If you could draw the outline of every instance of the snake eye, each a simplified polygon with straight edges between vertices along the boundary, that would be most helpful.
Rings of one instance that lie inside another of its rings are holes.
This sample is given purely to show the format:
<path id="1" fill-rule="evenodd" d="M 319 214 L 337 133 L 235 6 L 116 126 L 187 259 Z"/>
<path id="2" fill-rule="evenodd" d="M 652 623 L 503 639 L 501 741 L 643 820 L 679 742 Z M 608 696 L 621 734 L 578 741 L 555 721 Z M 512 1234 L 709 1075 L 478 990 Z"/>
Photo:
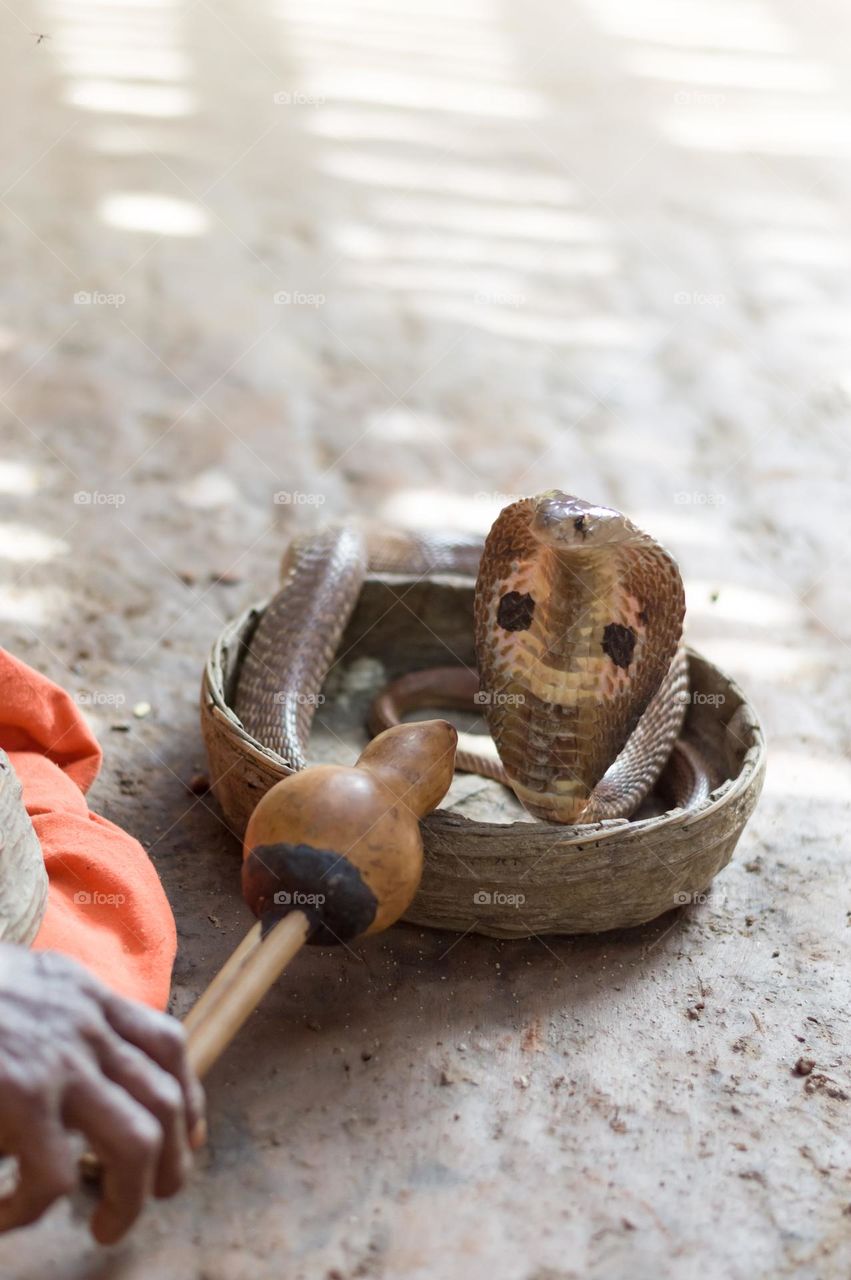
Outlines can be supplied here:
<path id="1" fill-rule="evenodd" d="M 584 535 L 585 535 L 585 515 L 580 515 L 574 519 L 573 524 L 576 531 Z"/>

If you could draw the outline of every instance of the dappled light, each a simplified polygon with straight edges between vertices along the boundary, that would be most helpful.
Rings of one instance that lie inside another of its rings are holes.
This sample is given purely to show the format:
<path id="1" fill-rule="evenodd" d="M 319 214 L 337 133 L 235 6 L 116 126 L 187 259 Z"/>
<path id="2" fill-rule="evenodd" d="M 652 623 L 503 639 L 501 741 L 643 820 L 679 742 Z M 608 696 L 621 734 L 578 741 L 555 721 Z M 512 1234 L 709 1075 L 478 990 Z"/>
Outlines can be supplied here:
<path id="1" fill-rule="evenodd" d="M 514 49 L 501 29 L 498 9 L 492 0 L 461 4 L 444 13 L 413 6 L 386 8 L 322 1 L 308 8 L 281 2 L 276 9 L 285 24 L 286 39 L 299 61 L 303 100 L 314 105 L 304 115 L 304 128 L 321 142 L 312 159 L 318 171 L 337 181 L 363 190 L 364 214 L 362 221 L 339 220 L 331 232 L 339 285 L 354 294 L 381 292 L 399 296 L 423 315 L 511 343 L 627 347 L 646 343 L 648 336 L 627 322 L 599 314 L 576 316 L 568 298 L 571 280 L 610 277 L 618 267 L 608 220 L 589 210 L 581 184 L 550 163 L 504 167 L 489 160 L 482 130 L 538 126 L 548 115 L 546 98 L 528 88 Z M 392 61 L 415 49 L 417 72 L 399 77 Z M 547 283 L 556 274 L 565 282 L 565 300 L 554 299 Z"/>
<path id="2" fill-rule="evenodd" d="M 685 146 L 717 151 L 746 152 L 761 152 L 771 155 L 802 155 L 847 157 L 851 152 L 848 115 L 840 110 L 816 109 L 807 112 L 795 111 L 780 104 L 765 103 L 745 110 L 741 108 L 720 119 L 717 111 L 695 110 L 689 118 L 669 117 L 663 127 L 672 141 Z"/>
<path id="3" fill-rule="evenodd" d="M 77 79 L 68 90 L 67 97 L 70 104 L 94 111 L 116 113 L 133 116 L 176 117 L 188 114 L 193 108 L 193 96 L 180 86 L 140 83 L 133 84 L 124 80 L 99 80 Z"/>
<path id="4" fill-rule="evenodd" d="M 839 797 L 847 797 L 851 791 L 851 761 L 835 757 L 820 756 L 812 751 L 792 751 L 777 749 L 771 755 L 768 767 L 765 786 L 768 793 L 791 801 L 802 798 L 834 802 Z"/>
<path id="5" fill-rule="evenodd" d="M 648 82 L 667 86 L 659 102 L 659 126 L 663 136 L 676 145 L 694 150 L 775 155 L 848 156 L 849 115 L 835 95 L 839 85 L 829 66 L 797 51 L 787 24 L 764 3 L 735 4 L 727 0 L 717 4 L 703 0 L 683 6 L 668 0 L 649 0 L 647 4 L 633 5 L 621 0 L 586 1 L 591 19 L 622 43 L 624 69 Z"/>
<path id="6" fill-rule="evenodd" d="M 125 230 L 155 232 L 163 235 L 184 237 L 201 235 L 209 225 L 207 215 L 196 203 L 180 198 L 156 194 L 123 192 L 110 194 L 102 200 L 99 211 L 102 219 L 108 225 Z"/>
<path id="7" fill-rule="evenodd" d="M 397 492 L 383 502 L 379 512 L 381 519 L 407 529 L 425 529 L 436 532 L 448 529 L 472 533 L 485 531 L 499 510 L 510 498 L 506 496 L 501 502 L 499 495 L 472 495 L 467 492 L 450 493 L 444 490 L 410 489 Z"/>
<path id="8" fill-rule="evenodd" d="M 760 232 L 748 237 L 745 242 L 746 250 L 756 258 L 779 263 L 786 263 L 794 265 L 847 270 L 851 265 L 851 247 L 841 235 L 779 229 Z"/>
<path id="9" fill-rule="evenodd" d="M 782 20 L 772 14 L 769 6 L 757 0 L 742 4 L 734 0 L 690 0 L 686 6 L 675 0 L 646 0 L 638 6 L 629 0 L 584 0 L 593 21 L 612 35 L 628 40 L 687 48 L 737 50 L 776 54 L 788 53 L 793 44 Z"/>
<path id="10" fill-rule="evenodd" d="M 17 495 L 30 495 L 36 492 L 39 486 L 37 470 L 33 466 L 20 462 L 0 459 L 0 494 Z"/>
<path id="11" fill-rule="evenodd" d="M 70 551 L 69 544 L 63 539 L 50 536 L 36 528 L 25 525 L 6 522 L 0 522 L 0 560 L 8 560 L 18 563 L 42 562 L 66 554 Z"/>
<path id="12" fill-rule="evenodd" d="M 668 81 L 681 86 L 685 84 L 808 94 L 836 88 L 836 78 L 826 65 L 795 57 L 785 57 L 772 54 L 762 57 L 746 52 L 693 51 L 639 46 L 624 53 L 624 64 L 631 73 L 655 80 Z"/>
<path id="13" fill-rule="evenodd" d="M 45 589 L 20 587 L 15 584 L 6 582 L 0 591 L 0 618 L 9 624 L 20 623 L 27 627 L 40 629 L 51 627 L 61 618 L 69 603 L 66 593 L 55 588 Z"/>
<path id="14" fill-rule="evenodd" d="M 367 417 L 364 423 L 365 430 L 374 438 L 379 440 L 384 439 L 391 443 L 404 443 L 437 441 L 441 442 L 451 439 L 453 424 L 447 419 L 440 418 L 433 414 L 422 411 L 414 412 L 406 407 L 397 407 Z"/>
<path id="15" fill-rule="evenodd" d="M 58 41 L 59 62 L 65 73 L 73 79 L 115 82 L 127 81 L 131 90 L 136 87 L 133 82 L 160 82 L 164 84 L 184 81 L 191 72 L 191 63 L 186 54 L 176 48 L 165 45 L 141 48 L 107 43 L 99 44 L 87 41 L 83 34 L 75 38 L 71 32 L 66 32 Z M 102 28 L 98 25 L 93 32 L 101 32 Z M 120 111 L 123 100 L 116 105 Z"/>

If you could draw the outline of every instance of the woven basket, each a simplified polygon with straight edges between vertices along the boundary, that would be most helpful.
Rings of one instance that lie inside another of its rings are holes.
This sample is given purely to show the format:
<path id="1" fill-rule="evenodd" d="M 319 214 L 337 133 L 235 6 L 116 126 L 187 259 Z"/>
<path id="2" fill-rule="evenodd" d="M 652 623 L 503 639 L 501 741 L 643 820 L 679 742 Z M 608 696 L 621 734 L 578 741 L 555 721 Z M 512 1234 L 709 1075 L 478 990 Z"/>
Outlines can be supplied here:
<path id="1" fill-rule="evenodd" d="M 47 896 L 47 877 L 40 845 L 22 800 L 22 787 L 5 753 L 0 749 L 0 941 L 28 945 L 34 940 L 45 911 Z"/>
<path id="2" fill-rule="evenodd" d="M 531 820 L 504 786 L 470 775 L 457 774 L 445 806 L 422 821 L 426 861 L 421 887 L 405 919 L 417 924 L 508 937 L 547 933 L 586 933 L 642 924 L 700 895 L 729 860 L 760 794 L 765 768 L 765 742 L 755 714 L 738 687 L 706 659 L 689 650 L 691 697 L 683 734 L 709 764 L 715 786 L 707 801 L 696 810 L 665 809 L 666 776 L 635 818 L 567 828 Z M 442 576 L 424 580 L 375 575 L 368 577 L 326 683 L 310 743 L 312 761 L 352 763 L 367 739 L 363 724 L 371 698 L 385 683 L 406 671 L 457 661 L 474 666 L 472 619 L 473 585 L 469 579 Z M 290 772 L 283 760 L 247 734 L 231 708 L 242 656 L 264 606 L 258 604 L 227 625 L 214 644 L 202 679 L 201 718 L 213 789 L 234 836 L 241 840 L 249 814 L 267 789 Z"/>

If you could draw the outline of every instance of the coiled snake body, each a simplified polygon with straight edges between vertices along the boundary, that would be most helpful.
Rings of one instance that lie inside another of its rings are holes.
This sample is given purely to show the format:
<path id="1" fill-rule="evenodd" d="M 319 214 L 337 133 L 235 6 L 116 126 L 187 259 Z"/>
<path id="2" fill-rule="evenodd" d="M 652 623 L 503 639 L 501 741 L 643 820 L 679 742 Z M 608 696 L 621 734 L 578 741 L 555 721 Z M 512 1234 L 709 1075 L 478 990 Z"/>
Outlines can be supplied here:
<path id="1" fill-rule="evenodd" d="M 243 660 L 234 707 L 246 730 L 297 770 L 305 766 L 307 741 L 320 690 L 368 570 L 419 577 L 444 572 L 476 576 L 475 629 L 478 676 L 463 666 L 411 673 L 390 685 L 374 703 L 370 726 L 375 733 L 414 707 L 479 706 L 493 737 L 461 734 L 456 766 L 509 784 L 530 814 L 551 822 L 574 823 L 629 816 L 647 795 L 672 752 L 674 802 L 686 808 L 707 796 L 710 784 L 694 752 L 678 741 L 688 699 L 687 659 L 680 643 L 685 604 L 679 570 L 667 551 L 618 512 L 555 491 L 506 506 L 485 540 L 393 533 L 367 538 L 351 528 L 330 528 L 294 539 L 283 558 L 281 587 L 262 615 Z"/>

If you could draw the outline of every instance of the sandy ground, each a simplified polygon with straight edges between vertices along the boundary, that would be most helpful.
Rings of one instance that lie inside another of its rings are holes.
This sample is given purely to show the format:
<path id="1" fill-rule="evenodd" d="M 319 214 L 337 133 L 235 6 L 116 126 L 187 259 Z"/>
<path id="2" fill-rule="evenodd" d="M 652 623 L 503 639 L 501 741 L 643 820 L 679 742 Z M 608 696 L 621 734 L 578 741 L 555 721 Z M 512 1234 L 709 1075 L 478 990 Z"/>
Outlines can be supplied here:
<path id="1" fill-rule="evenodd" d="M 672 546 L 687 577 L 690 640 L 742 682 L 763 715 L 772 745 L 766 793 L 736 857 L 707 902 L 629 934 L 515 944 L 401 928 L 359 953 L 303 956 L 210 1080 L 211 1144 L 189 1192 L 151 1211 L 125 1246 L 99 1253 L 63 1207 L 32 1232 L 0 1241 L 0 1271 L 16 1280 L 244 1280 L 686 1278 L 846 1277 L 851 1261 L 851 1194 L 848 936 L 849 466 L 851 199 L 848 12 L 837 0 L 741 2 L 416 0 L 107 3 L 49 0 L 0 8 L 2 132 L 0 556 L 2 643 L 80 695 L 107 753 L 92 802 L 146 843 L 174 902 L 181 940 L 173 1008 L 183 1013 L 246 928 L 234 843 L 209 800 L 186 791 L 204 761 L 195 708 L 202 661 L 223 621 L 271 588 L 288 530 L 354 509 L 417 525 L 485 528 L 506 495 L 558 486 L 620 506 Z M 818 1064 L 811 1079 L 793 1073 L 802 1054 Z"/>

